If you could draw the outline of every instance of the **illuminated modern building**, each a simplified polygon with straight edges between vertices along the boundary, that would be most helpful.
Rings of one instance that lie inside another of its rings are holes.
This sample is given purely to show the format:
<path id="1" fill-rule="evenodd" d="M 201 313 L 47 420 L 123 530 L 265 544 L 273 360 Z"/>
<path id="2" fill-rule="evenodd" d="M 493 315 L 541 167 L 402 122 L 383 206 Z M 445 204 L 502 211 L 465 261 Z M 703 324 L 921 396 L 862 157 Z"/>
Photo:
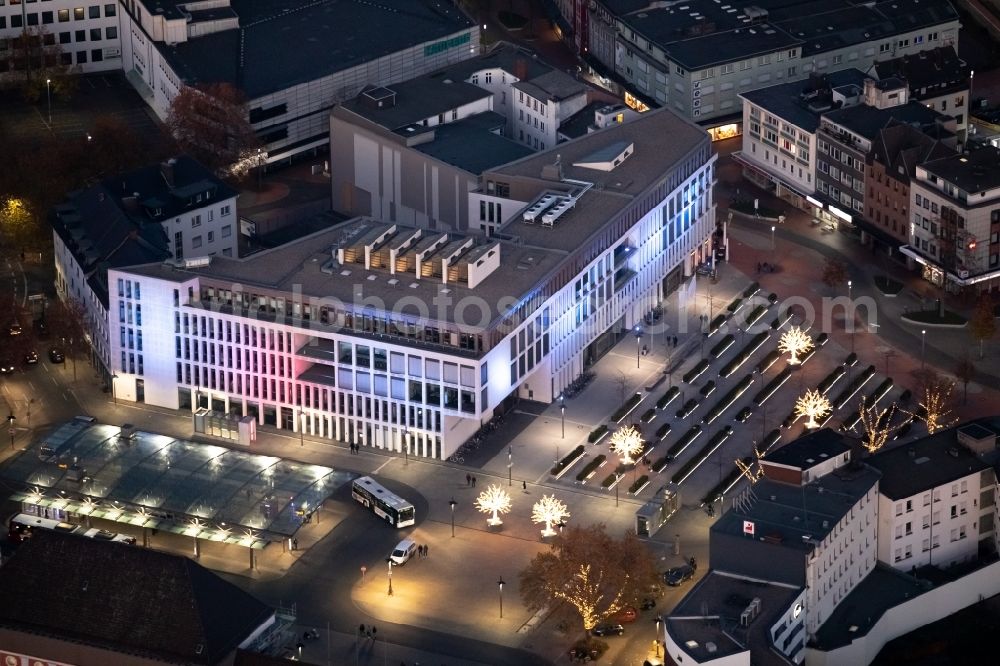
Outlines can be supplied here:
<path id="1" fill-rule="evenodd" d="M 20 76 L 15 72 L 23 66 L 16 47 L 5 43 L 21 36 L 24 31 L 40 34 L 50 52 L 58 53 L 58 62 L 50 65 L 62 69 L 73 68 L 74 72 L 89 73 L 122 69 L 119 2 L 80 2 L 76 0 L 19 0 L 0 3 L 0 80 Z"/>
<path id="2" fill-rule="evenodd" d="M 110 328 L 141 331 L 146 344 L 142 353 L 112 340 L 118 398 L 136 401 L 141 381 L 145 402 L 175 409 L 206 407 L 238 416 L 253 414 L 262 423 L 363 445 L 445 459 L 515 394 L 548 403 L 620 337 L 628 334 L 658 302 L 709 256 L 716 226 L 712 191 L 715 158 L 705 131 L 670 112 L 660 110 L 483 172 L 479 188 L 469 194 L 470 219 L 494 219 L 486 234 L 443 231 L 361 218 L 242 260 L 218 257 L 156 263 L 109 272 L 113 281 L 141 288 L 144 317 L 141 326 L 118 316 L 130 304 L 127 296 L 109 310 Z M 142 375 L 118 361 L 133 354 L 142 358 Z"/>

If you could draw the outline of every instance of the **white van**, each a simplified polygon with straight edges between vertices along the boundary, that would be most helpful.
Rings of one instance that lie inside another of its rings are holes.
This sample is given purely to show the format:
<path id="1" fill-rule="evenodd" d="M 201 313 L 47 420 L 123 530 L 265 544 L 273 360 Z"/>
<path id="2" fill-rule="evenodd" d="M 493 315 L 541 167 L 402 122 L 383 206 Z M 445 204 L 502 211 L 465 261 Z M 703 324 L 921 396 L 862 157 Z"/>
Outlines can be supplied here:
<path id="1" fill-rule="evenodd" d="M 404 539 L 395 547 L 390 556 L 390 560 L 397 565 L 402 565 L 406 563 L 416 551 L 418 545 L 411 539 Z"/>

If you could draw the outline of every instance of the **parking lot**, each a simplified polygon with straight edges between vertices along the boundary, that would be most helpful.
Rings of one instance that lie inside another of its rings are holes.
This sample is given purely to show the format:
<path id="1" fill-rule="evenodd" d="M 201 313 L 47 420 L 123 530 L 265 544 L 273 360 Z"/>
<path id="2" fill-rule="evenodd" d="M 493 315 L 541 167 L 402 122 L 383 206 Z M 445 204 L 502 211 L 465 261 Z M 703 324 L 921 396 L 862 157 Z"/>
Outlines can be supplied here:
<path id="1" fill-rule="evenodd" d="M 78 77 L 78 87 L 70 99 L 62 99 L 53 94 L 51 102 L 51 120 L 46 96 L 42 96 L 37 104 L 30 104 L 22 100 L 15 91 L 5 91 L 0 97 L 0 129 L 13 138 L 20 138 L 43 135 L 49 132 L 59 137 L 70 138 L 84 138 L 99 116 L 112 116 L 118 118 L 142 137 L 149 138 L 151 134 L 159 134 L 161 129 L 156 117 L 120 71 Z"/>

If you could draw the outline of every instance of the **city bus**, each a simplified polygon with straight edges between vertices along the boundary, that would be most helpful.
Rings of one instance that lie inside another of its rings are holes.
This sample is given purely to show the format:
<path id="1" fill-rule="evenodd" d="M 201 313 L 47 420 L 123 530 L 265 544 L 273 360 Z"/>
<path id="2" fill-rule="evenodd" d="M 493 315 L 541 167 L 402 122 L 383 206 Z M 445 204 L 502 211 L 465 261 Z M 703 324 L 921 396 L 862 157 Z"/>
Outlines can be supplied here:
<path id="1" fill-rule="evenodd" d="M 133 537 L 83 525 L 76 525 L 55 519 L 43 518 L 27 514 L 17 514 L 9 520 L 8 542 L 13 543 L 19 543 L 31 537 L 34 530 L 40 529 L 73 534 L 101 541 L 112 541 L 126 543 L 134 546 L 137 540 Z"/>
<path id="2" fill-rule="evenodd" d="M 366 476 L 354 480 L 352 484 L 352 496 L 355 500 L 371 510 L 396 528 L 408 527 L 415 524 L 415 513 L 413 505 L 392 493 L 379 484 L 370 477 Z"/>

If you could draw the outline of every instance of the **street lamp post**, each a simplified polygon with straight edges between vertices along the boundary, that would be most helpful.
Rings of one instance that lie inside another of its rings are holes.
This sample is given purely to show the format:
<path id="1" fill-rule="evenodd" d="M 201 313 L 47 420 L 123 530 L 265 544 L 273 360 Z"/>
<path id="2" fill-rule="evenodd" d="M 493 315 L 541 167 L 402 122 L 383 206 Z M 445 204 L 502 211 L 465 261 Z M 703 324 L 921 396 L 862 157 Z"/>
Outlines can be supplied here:
<path id="1" fill-rule="evenodd" d="M 453 497 L 449 500 L 449 505 L 451 509 L 451 535 L 453 539 L 455 536 L 455 510 L 456 502 Z"/>
<path id="2" fill-rule="evenodd" d="M 851 353 L 854 353 L 855 349 L 855 325 L 853 308 L 851 308 L 851 313 L 852 317 L 850 323 L 851 347 Z M 848 294 L 848 298 L 852 303 L 852 280 L 847 280 Z"/>
<path id="3" fill-rule="evenodd" d="M 51 126 L 52 121 L 51 114 L 51 79 L 46 79 L 47 98 L 48 116 L 48 121 Z"/>
<path id="4" fill-rule="evenodd" d="M 512 446 L 508 444 L 508 476 L 509 486 L 513 485 L 512 484 Z"/>
<path id="5" fill-rule="evenodd" d="M 117 407 L 116 381 L 119 377 L 117 374 L 113 373 L 111 379 L 112 384 L 111 385 L 113 396 L 114 403 Z"/>
<path id="6" fill-rule="evenodd" d="M 923 371 L 925 367 L 925 349 L 926 335 L 926 331 L 924 328 L 921 332 L 921 370 Z"/>
<path id="7" fill-rule="evenodd" d="M 497 582 L 499 590 L 499 601 L 500 619 L 504 618 L 503 617 L 503 587 L 505 582 L 501 576 Z"/>
<path id="8" fill-rule="evenodd" d="M 258 147 L 257 152 L 257 169 L 258 191 L 260 191 L 262 187 L 262 149 Z"/>
<path id="9" fill-rule="evenodd" d="M 636 345 L 637 359 L 637 369 L 640 368 L 640 351 L 641 335 L 642 335 L 640 327 L 636 326 L 634 330 L 635 333 L 637 346 Z"/>
<path id="10" fill-rule="evenodd" d="M 616 507 L 620 506 L 619 505 L 619 483 L 621 478 L 621 474 L 616 470 L 615 475 L 615 487 Z"/>
<path id="11" fill-rule="evenodd" d="M 408 466 L 409 439 L 408 427 L 404 425 L 403 429 L 404 445 L 404 466 Z"/>
<path id="12" fill-rule="evenodd" d="M 14 449 L 15 426 L 16 418 L 12 412 L 11 412 L 7 418 L 9 426 L 10 444 L 11 451 Z"/>
<path id="13" fill-rule="evenodd" d="M 305 413 L 300 408 L 299 413 L 299 424 L 300 443 L 300 447 L 304 447 L 304 431 L 305 427 L 306 417 Z"/>
<path id="14" fill-rule="evenodd" d="M 659 638 L 660 624 L 662 620 L 661 616 L 657 615 L 655 619 L 656 629 L 656 639 L 655 637 L 656 652 L 655 656 L 658 657 L 660 656 L 660 645 Z"/>
<path id="15" fill-rule="evenodd" d="M 775 232 L 776 228 L 773 224 L 771 227 L 771 246 L 772 254 L 775 249 Z"/>
<path id="16" fill-rule="evenodd" d="M 388 596 L 393 596 L 392 577 L 392 567 L 393 563 L 391 558 L 387 558 L 386 561 L 388 565 Z"/>
<path id="17" fill-rule="evenodd" d="M 565 404 L 564 397 L 561 393 L 559 397 L 560 401 L 561 423 L 562 435 L 562 439 L 565 439 Z"/>

